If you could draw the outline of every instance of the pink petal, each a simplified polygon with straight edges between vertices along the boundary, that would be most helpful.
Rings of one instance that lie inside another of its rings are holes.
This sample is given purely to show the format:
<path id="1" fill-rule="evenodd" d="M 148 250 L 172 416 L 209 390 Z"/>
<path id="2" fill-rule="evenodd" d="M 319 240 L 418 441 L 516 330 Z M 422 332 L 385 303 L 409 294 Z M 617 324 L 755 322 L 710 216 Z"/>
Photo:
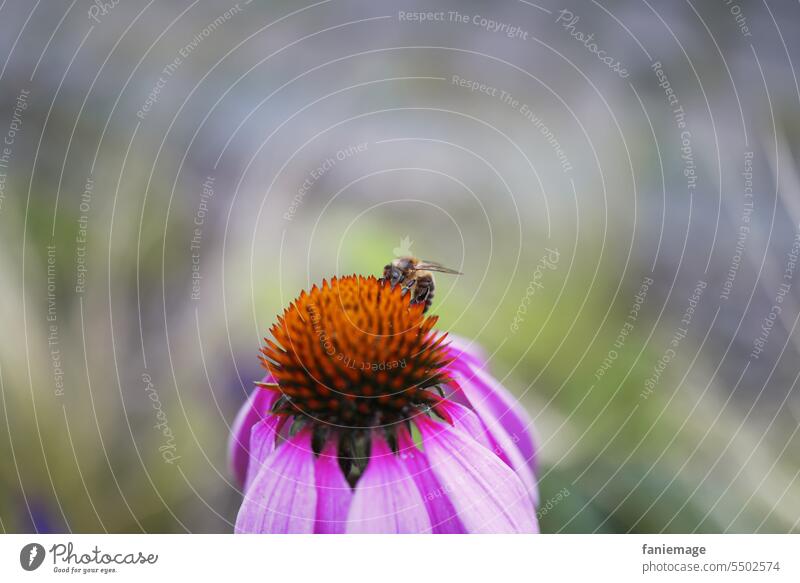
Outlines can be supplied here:
<path id="1" fill-rule="evenodd" d="M 538 487 L 534 473 L 530 463 L 523 456 L 518 446 L 519 439 L 515 442 L 502 423 L 498 421 L 490 411 L 485 401 L 475 399 L 475 408 L 480 417 L 477 425 L 462 413 L 458 413 L 458 405 L 453 403 L 441 404 L 437 406 L 457 412 L 451 415 L 454 419 L 459 414 L 463 420 L 469 420 L 466 425 L 461 421 L 453 424 L 458 428 L 463 429 L 485 447 L 492 451 L 517 472 L 524 484 L 534 506 L 538 506 L 539 500 Z M 463 387 L 469 388 L 471 381 L 465 379 L 461 372 L 452 371 L 454 379 Z"/>
<path id="2" fill-rule="evenodd" d="M 534 506 L 538 506 L 539 501 L 538 486 L 534 473 L 531 467 L 523 457 L 516 445 L 502 426 L 490 416 L 484 416 L 489 420 L 490 428 L 472 411 L 464 406 L 449 400 L 442 400 L 437 406 L 437 410 L 442 410 L 447 414 L 455 427 L 465 432 L 483 446 L 492 451 L 516 471 L 528 491 Z"/>
<path id="3" fill-rule="evenodd" d="M 338 534 L 345 533 L 348 513 L 353 496 L 352 489 L 347 482 L 339 465 L 337 457 L 337 445 L 335 441 L 330 441 L 317 459 L 315 466 L 315 471 L 317 494 L 316 521 L 315 532 L 325 534 Z"/>
<path id="4" fill-rule="evenodd" d="M 450 365 L 451 372 L 472 407 L 492 431 L 493 427 L 491 421 L 495 421 L 505 429 L 525 460 L 534 468 L 536 463 L 535 456 L 536 450 L 531 433 L 533 424 L 526 410 L 522 407 L 511 393 L 481 367 L 469 361 L 461 360 Z"/>
<path id="5" fill-rule="evenodd" d="M 436 405 L 437 411 L 441 410 L 448 415 L 454 426 L 468 434 L 475 439 L 482 445 L 488 449 L 493 449 L 494 446 L 491 440 L 489 432 L 479 417 L 471 410 L 465 406 L 448 399 L 444 399 Z"/>
<path id="6" fill-rule="evenodd" d="M 496 454 L 515 471 L 522 481 L 529 495 L 534 506 L 538 506 L 539 502 L 538 486 L 535 475 L 529 463 L 525 460 L 517 446 L 503 427 L 492 418 L 489 422 L 489 432 L 495 445 L 491 450 Z"/>
<path id="7" fill-rule="evenodd" d="M 244 490 L 246 491 L 266 460 L 276 448 L 276 435 L 278 428 L 285 419 L 284 417 L 268 414 L 265 418 L 257 422 L 252 426 L 249 444 L 249 455 Z"/>
<path id="8" fill-rule="evenodd" d="M 372 433 L 372 445 L 370 460 L 364 473 L 359 479 L 349 511 L 347 533 L 430 533 L 432 529 L 425 504 L 413 479 L 406 468 L 391 451 L 378 430 Z"/>
<path id="9" fill-rule="evenodd" d="M 250 456 L 248 452 L 249 448 L 252 427 L 259 421 L 265 418 L 279 396 L 277 391 L 257 387 L 250 395 L 239 411 L 231 427 L 231 431 L 228 442 L 228 458 L 232 473 L 240 486 L 245 485 Z M 272 377 L 268 375 L 263 382 L 272 382 Z"/>
<path id="10" fill-rule="evenodd" d="M 439 479 L 466 530 L 473 533 L 528 533 L 539 532 L 532 503 L 524 485 L 515 472 L 495 455 L 466 434 L 451 426 L 437 423 L 421 415 L 416 420 L 423 436 L 423 444 L 432 470 Z"/>
<path id="11" fill-rule="evenodd" d="M 302 431 L 276 449 L 264 462 L 245 495 L 237 517 L 235 528 L 235 533 L 312 533 L 314 529 L 317 499 L 314 472 L 314 456 L 311 446 L 311 432 L 307 429 Z"/>
<path id="12" fill-rule="evenodd" d="M 449 499 L 448 494 L 436 476 L 430 468 L 427 458 L 424 453 L 417 448 L 407 430 L 403 429 L 399 435 L 399 457 L 416 483 L 426 506 L 432 527 L 432 532 L 436 534 L 460 534 L 466 532 L 458 517 L 458 516 Z"/>
<path id="13" fill-rule="evenodd" d="M 478 365 L 480 365 L 488 360 L 486 353 L 480 345 L 473 341 L 450 333 L 448 337 L 449 344 L 448 345 L 452 356 L 462 359 L 468 360 Z"/>

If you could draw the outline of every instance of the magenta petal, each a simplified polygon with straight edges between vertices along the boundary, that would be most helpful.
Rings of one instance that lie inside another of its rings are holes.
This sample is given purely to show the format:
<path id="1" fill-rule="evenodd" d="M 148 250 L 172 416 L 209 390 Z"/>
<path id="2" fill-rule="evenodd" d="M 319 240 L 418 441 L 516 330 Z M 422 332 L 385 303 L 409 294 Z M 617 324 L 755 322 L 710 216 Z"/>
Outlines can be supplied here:
<path id="1" fill-rule="evenodd" d="M 249 459 L 247 469 L 247 475 L 244 489 L 247 490 L 250 484 L 256 476 L 267 458 L 272 454 L 276 447 L 276 434 L 278 426 L 286 419 L 276 415 L 267 415 L 265 418 L 257 422 L 252 426 L 249 444 Z"/>
<path id="2" fill-rule="evenodd" d="M 470 409 L 460 404 L 450 400 L 442 400 L 437 405 L 437 409 L 443 410 L 446 414 L 450 416 L 454 426 L 464 431 L 479 442 L 483 446 L 490 450 L 495 447 L 491 441 L 489 432 L 479 417 Z"/>
<path id="3" fill-rule="evenodd" d="M 458 374 L 456 380 L 471 405 L 492 431 L 492 425 L 489 421 L 493 419 L 504 427 L 512 440 L 516 445 L 525 460 L 535 468 L 535 458 L 536 450 L 531 433 L 533 423 L 525 409 L 517 401 L 511 393 L 481 367 L 469 361 L 457 361 L 451 365 L 451 372 Z"/>
<path id="4" fill-rule="evenodd" d="M 443 486 L 464 527 L 471 533 L 533 533 L 539 531 L 534 509 L 524 485 L 517 474 L 493 453 L 462 432 L 453 427 L 441 424 L 424 417 L 418 417 L 418 425 L 423 436 L 423 443 L 431 468 Z"/>
<path id="5" fill-rule="evenodd" d="M 432 528 L 432 532 L 436 534 L 460 534 L 466 532 L 458 517 L 445 489 L 431 469 L 424 453 L 418 449 L 406 430 L 402 430 L 399 434 L 399 456 L 416 483 L 427 509 Z"/>
<path id="6" fill-rule="evenodd" d="M 518 474 L 531 498 L 531 500 L 535 507 L 539 505 L 538 485 L 533 471 L 530 464 L 523 457 L 517 446 L 502 426 L 494 420 L 489 420 L 489 432 L 495 445 L 493 451 L 501 457 Z"/>
<path id="7" fill-rule="evenodd" d="M 465 432 L 483 446 L 492 451 L 517 472 L 530 495 L 534 506 L 538 506 L 539 501 L 538 486 L 534 473 L 531 467 L 523 457 L 513 440 L 501 425 L 489 415 L 484 414 L 484 418 L 488 420 L 489 428 L 484 423 L 473 411 L 455 402 L 444 400 L 437 405 L 437 409 L 441 409 L 449 415 L 455 427 Z"/>
<path id="8" fill-rule="evenodd" d="M 473 404 L 484 426 L 488 432 L 492 445 L 488 447 L 505 462 L 517 472 L 524 484 L 534 505 L 538 505 L 539 500 L 537 483 L 530 463 L 523 456 L 519 448 L 520 438 L 514 439 L 506 430 L 505 426 L 493 415 L 488 406 L 486 400 L 475 399 Z M 462 387 L 469 386 L 471 381 L 464 379 L 461 372 L 454 372 L 454 378 Z M 472 435 L 472 431 L 467 431 Z"/>
<path id="9" fill-rule="evenodd" d="M 315 472 L 317 495 L 316 519 L 315 532 L 323 534 L 340 534 L 345 532 L 348 514 L 353 495 L 352 490 L 347 482 L 339 465 L 337 457 L 337 447 L 335 442 L 330 441 L 316 461 Z"/>
<path id="10" fill-rule="evenodd" d="M 370 460 L 364 473 L 359 479 L 348 516 L 347 533 L 426 533 L 432 530 L 427 510 L 416 484 L 406 468 L 392 452 L 379 432 L 375 431 L 372 435 L 372 444 Z"/>
<path id="11" fill-rule="evenodd" d="M 239 411 L 232 425 L 228 443 L 228 459 L 234 476 L 241 487 L 246 481 L 249 458 L 249 447 L 252 427 L 259 421 L 267 416 L 268 413 L 280 394 L 275 391 L 257 387 L 250 395 Z M 268 375 L 263 382 L 271 382 L 271 377 Z"/>
<path id="12" fill-rule="evenodd" d="M 488 358 L 486 353 L 480 345 L 473 341 L 453 334 L 448 334 L 449 348 L 452 356 L 462 359 L 468 360 L 480 366 L 481 364 L 486 362 Z"/>
<path id="13" fill-rule="evenodd" d="M 235 533 L 312 533 L 314 529 L 317 499 L 314 472 L 314 456 L 311 446 L 311 432 L 305 429 L 276 449 L 263 463 L 259 471 L 246 492 L 237 517 L 235 528 Z"/>

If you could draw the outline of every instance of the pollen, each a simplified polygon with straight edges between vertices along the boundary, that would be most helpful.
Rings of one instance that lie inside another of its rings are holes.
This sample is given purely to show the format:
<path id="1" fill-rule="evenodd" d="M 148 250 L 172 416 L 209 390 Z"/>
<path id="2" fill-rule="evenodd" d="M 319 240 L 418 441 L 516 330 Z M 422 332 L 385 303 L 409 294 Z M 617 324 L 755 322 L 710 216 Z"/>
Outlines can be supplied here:
<path id="1" fill-rule="evenodd" d="M 451 382 L 445 368 L 450 360 L 446 348 L 446 335 L 435 331 L 436 316 L 424 316 L 424 304 L 412 305 L 400 286 L 393 287 L 372 277 L 352 276 L 332 279 L 301 293 L 284 311 L 270 331 L 274 339 L 265 339 L 261 361 L 275 379 L 284 398 L 278 402 L 278 412 L 304 416 L 320 422 L 349 427 L 371 427 L 399 422 L 409 418 L 419 409 L 434 405 L 438 399 L 435 388 Z"/>

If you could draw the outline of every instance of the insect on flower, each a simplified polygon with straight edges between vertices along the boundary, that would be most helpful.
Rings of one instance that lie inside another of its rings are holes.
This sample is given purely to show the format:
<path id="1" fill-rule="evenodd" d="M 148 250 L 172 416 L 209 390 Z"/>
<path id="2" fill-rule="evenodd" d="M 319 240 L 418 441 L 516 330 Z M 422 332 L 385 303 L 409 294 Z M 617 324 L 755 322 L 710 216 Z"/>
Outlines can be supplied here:
<path id="1" fill-rule="evenodd" d="M 234 528 L 239 533 L 332 533 L 355 532 L 394 533 L 538 532 L 535 510 L 537 501 L 530 419 L 503 387 L 484 370 L 483 355 L 476 349 L 435 330 L 436 317 L 424 315 L 424 303 L 410 304 L 401 288 L 372 277 L 350 276 L 331 280 L 302 293 L 278 318 L 262 350 L 262 363 L 268 371 L 234 421 L 229 449 L 232 467 L 245 495 Z"/>
<path id="2" fill-rule="evenodd" d="M 402 284 L 403 293 L 410 292 L 412 304 L 424 304 L 423 312 L 427 312 L 431 305 L 434 296 L 435 286 L 433 272 L 438 272 L 456 275 L 462 275 L 462 273 L 435 262 L 422 260 L 411 256 L 403 256 L 395 259 L 384 267 L 383 275 L 379 281 L 387 281 L 393 286 Z"/>

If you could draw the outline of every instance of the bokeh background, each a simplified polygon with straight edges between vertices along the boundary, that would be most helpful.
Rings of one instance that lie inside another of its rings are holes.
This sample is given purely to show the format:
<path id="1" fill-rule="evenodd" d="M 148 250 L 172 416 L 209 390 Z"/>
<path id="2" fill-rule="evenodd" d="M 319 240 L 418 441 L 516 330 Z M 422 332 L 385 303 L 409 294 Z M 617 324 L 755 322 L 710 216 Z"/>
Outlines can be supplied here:
<path id="1" fill-rule="evenodd" d="M 0 5 L 0 403 L 0 529 L 6 532 L 230 532 L 240 498 L 224 459 L 229 425 L 260 372 L 256 351 L 277 313 L 304 288 L 335 274 L 377 274 L 395 254 L 409 252 L 462 270 L 463 277 L 439 276 L 435 307 L 440 327 L 484 345 L 493 371 L 530 411 L 540 443 L 541 528 L 547 532 L 787 532 L 800 530 L 799 343 L 800 95 L 795 64 L 800 62 L 800 6 L 797 2 L 757 1 L 447 2 L 328 1 L 304 2 L 4 0 Z M 421 10 L 437 13 L 422 21 L 407 15 Z"/>

